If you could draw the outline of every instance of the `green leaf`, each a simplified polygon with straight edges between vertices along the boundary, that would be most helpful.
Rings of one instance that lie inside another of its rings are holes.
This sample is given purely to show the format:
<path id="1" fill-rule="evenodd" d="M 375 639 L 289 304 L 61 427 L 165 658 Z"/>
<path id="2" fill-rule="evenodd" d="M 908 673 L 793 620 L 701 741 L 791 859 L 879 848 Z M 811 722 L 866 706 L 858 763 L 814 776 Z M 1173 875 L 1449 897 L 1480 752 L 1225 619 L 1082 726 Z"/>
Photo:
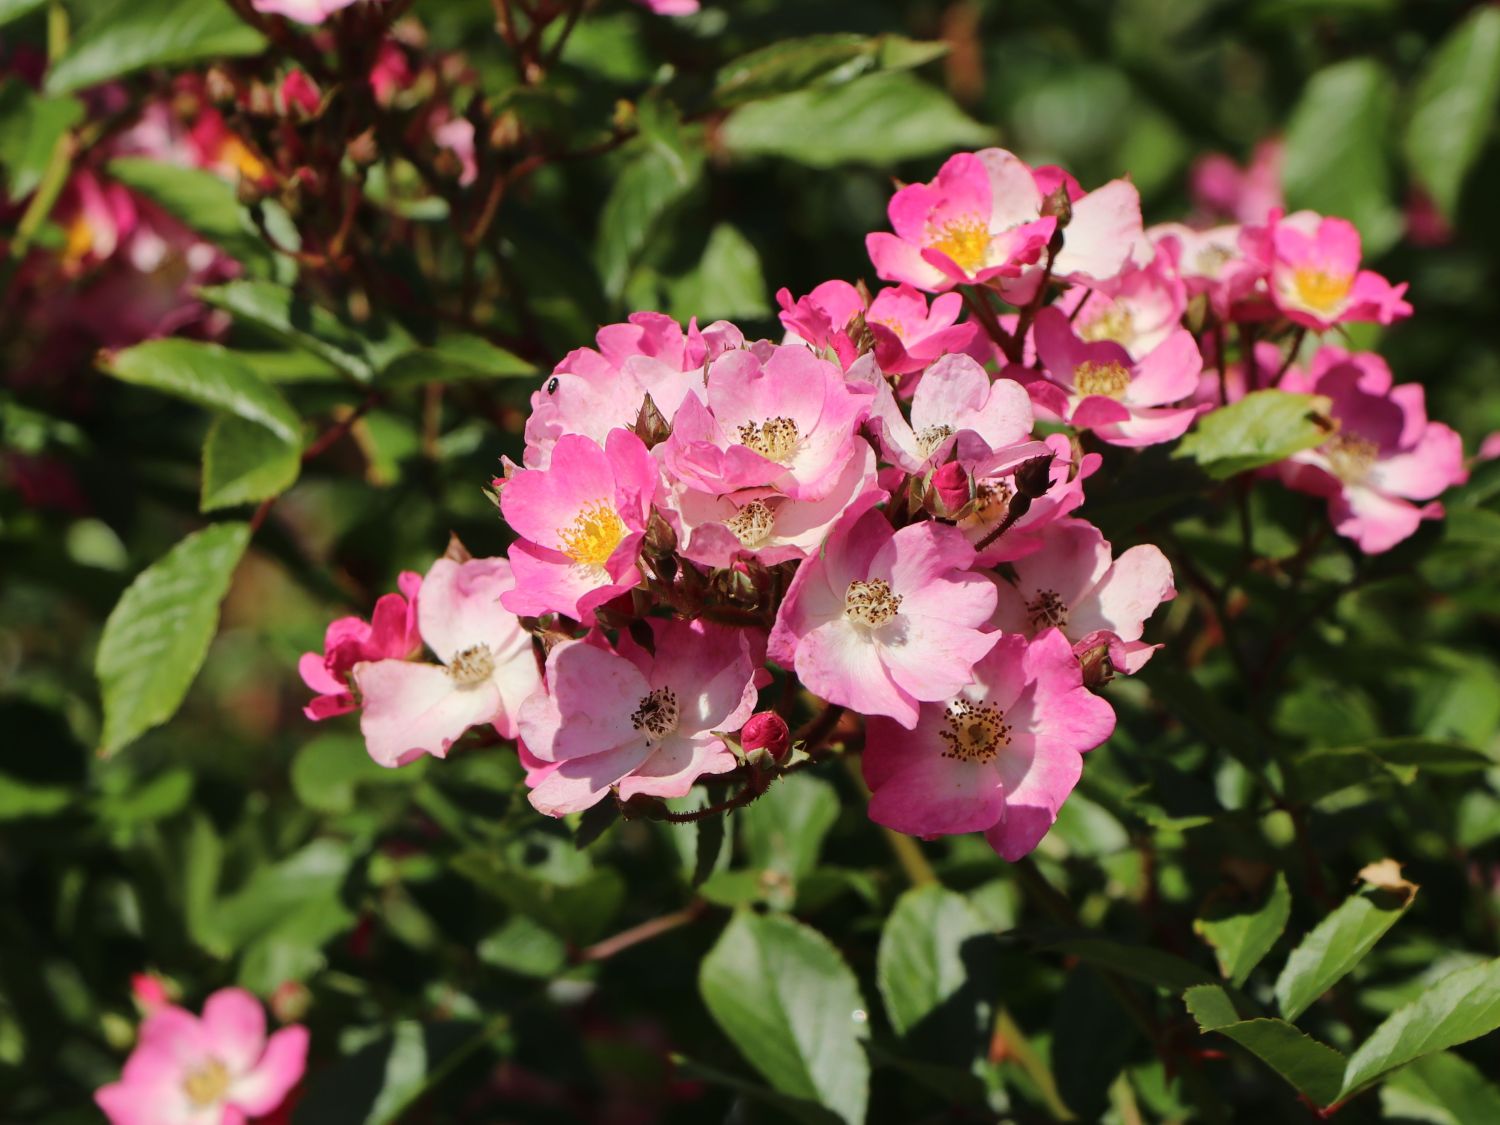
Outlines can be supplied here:
<path id="1" fill-rule="evenodd" d="M 130 156 L 113 159 L 108 166 L 110 176 L 143 195 L 190 228 L 242 261 L 266 255 L 264 245 L 252 227 L 232 185 L 220 176 L 206 170 L 167 163 L 145 157 Z"/>
<path id="2" fill-rule="evenodd" d="M 398 357 L 381 372 L 379 379 L 381 386 L 394 387 L 440 382 L 538 377 L 540 373 L 538 366 L 471 333 L 441 334 L 434 346 L 420 348 Z"/>
<path id="3" fill-rule="evenodd" d="M 701 179 L 706 159 L 697 133 L 669 123 L 645 133 L 630 147 L 628 160 L 616 178 L 602 209 L 595 256 L 605 291 L 610 297 L 620 297 L 638 260 L 672 206 L 687 195 Z"/>
<path id="4" fill-rule="evenodd" d="M 103 752 L 112 753 L 176 713 L 201 665 L 217 627 L 219 606 L 250 537 L 250 528 L 244 523 L 226 523 L 211 526 L 187 537 L 137 577 L 114 608 L 105 625 L 94 665 L 104 702 Z"/>
<path id="5" fill-rule="evenodd" d="M 285 438 L 261 425 L 230 415 L 222 415 L 215 419 L 207 434 L 203 452 L 203 469 L 200 510 L 206 512 L 263 500 L 278 495 L 291 487 L 299 475 L 301 462 L 300 443 Z"/>
<path id="6" fill-rule="evenodd" d="M 826 87 L 843 84 L 873 70 L 902 70 L 921 66 L 946 54 L 950 46 L 944 42 L 918 41 L 892 35 L 869 38 L 851 33 L 837 33 L 786 40 L 756 50 L 727 63 L 718 72 L 712 99 L 717 106 L 730 107 L 815 86 Z"/>
<path id="7" fill-rule="evenodd" d="M 105 357 L 101 365 L 107 373 L 126 382 L 145 386 L 262 426 L 288 442 L 298 442 L 301 422 L 281 394 L 257 376 L 231 352 L 218 345 L 181 339 L 162 339 L 143 343 Z"/>
<path id="8" fill-rule="evenodd" d="M 399 769 L 389 769 L 378 765 L 369 756 L 361 739 L 354 735 L 330 734 L 315 738 L 303 746 L 292 761 L 290 779 L 294 793 L 307 808 L 336 815 L 355 810 L 357 792 L 361 786 L 397 787 L 414 785 L 425 774 L 427 758 L 420 759 Z"/>
<path id="9" fill-rule="evenodd" d="M 1319 1107 L 1330 1105 L 1338 1099 L 1345 1063 L 1344 1056 L 1334 1049 L 1304 1034 L 1285 1021 L 1267 1018 L 1242 1019 L 1232 999 L 1220 985 L 1202 985 L 1188 990 L 1184 995 L 1185 1005 L 1204 1031 L 1215 1031 L 1232 1039 L 1258 1057 Z"/>
<path id="10" fill-rule="evenodd" d="M 84 115 L 84 105 L 70 97 L 48 97 L 37 94 L 21 79 L 9 78 L 0 85 L 0 169 L 5 173 L 6 197 L 13 201 L 29 196 L 38 186 L 60 140 Z"/>
<path id="11" fill-rule="evenodd" d="M 1213 900 L 1195 922 L 1194 928 L 1214 949 L 1222 975 L 1237 987 L 1243 984 L 1248 975 L 1270 950 L 1284 930 L 1290 917 L 1291 899 L 1285 875 L 1278 871 L 1260 902 L 1251 903 L 1219 897 Z"/>
<path id="12" fill-rule="evenodd" d="M 702 321 L 764 317 L 771 311 L 759 253 L 746 237 L 730 224 L 718 224 L 711 231 L 700 262 L 690 273 L 669 283 L 669 305 L 672 315 L 684 321 L 695 316 Z"/>
<path id="13" fill-rule="evenodd" d="M 742 106 L 726 117 L 718 139 L 734 158 L 780 157 L 814 168 L 830 168 L 855 162 L 883 166 L 899 161 L 993 142 L 994 132 L 968 117 L 945 92 L 905 72 L 870 75 L 840 86 L 796 92 Z"/>
<path id="14" fill-rule="evenodd" d="M 1410 906 L 1415 890 L 1366 886 L 1328 915 L 1291 953 L 1275 985 L 1278 1009 L 1286 1019 L 1295 1020 L 1320 996 L 1355 967 Z"/>
<path id="15" fill-rule="evenodd" d="M 45 5 L 49 0 L 0 0 L 0 27 L 15 21 L 36 11 Z"/>
<path id="16" fill-rule="evenodd" d="M 1366 258 L 1374 257 L 1394 243 L 1404 226 L 1400 210 L 1393 204 L 1389 145 L 1393 130 L 1394 83 L 1388 72 L 1374 60 L 1362 58 L 1339 63 L 1317 72 L 1307 83 L 1287 125 L 1283 180 L 1290 209 L 1306 208 L 1348 218 L 1361 230 Z"/>
<path id="17" fill-rule="evenodd" d="M 379 368 L 414 349 L 415 345 L 397 326 L 381 324 L 356 328 L 329 311 L 314 305 L 272 281 L 242 280 L 202 290 L 200 295 L 215 306 L 321 358 L 360 383 L 370 383 Z"/>
<path id="18" fill-rule="evenodd" d="M 266 43 L 259 33 L 241 21 L 222 0 L 97 0 L 88 6 L 88 19 L 78 28 L 66 53 L 47 75 L 46 88 L 50 93 L 65 93 L 87 88 L 144 68 L 154 66 L 178 66 L 213 57 L 253 55 L 261 51 Z"/>
<path id="19" fill-rule="evenodd" d="M 1406 157 L 1413 176 L 1425 187 L 1442 213 L 1451 221 L 1456 214 L 1464 181 L 1480 153 L 1491 128 L 1500 91 L 1500 10 L 1483 6 L 1456 28 L 1430 57 L 1412 95 L 1412 111 L 1403 137 Z"/>
<path id="20" fill-rule="evenodd" d="M 1213 982 L 1213 974 L 1183 958 L 1152 947 L 1128 945 L 1106 939 L 1074 938 L 1046 942 L 1045 948 L 1088 962 L 1177 995 L 1190 987 Z"/>
<path id="21" fill-rule="evenodd" d="M 1382 1109 L 1386 1120 L 1418 1120 L 1434 1122 L 1438 1125 L 1483 1125 L 1490 1122 L 1500 1122 L 1500 1091 L 1474 1066 L 1456 1054 L 1441 1052 L 1425 1056 L 1391 1076 L 1381 1090 Z"/>
<path id="22" fill-rule="evenodd" d="M 704 1001 L 720 1027 L 767 1080 L 781 1092 L 822 1103 L 852 1125 L 864 1121 L 868 1096 L 869 1064 L 860 1042 L 867 1034 L 868 1015 L 854 976 L 838 953 L 821 934 L 783 915 L 761 915 L 739 911 L 701 963 L 699 982 Z"/>
<path id="23" fill-rule="evenodd" d="M 691 881 L 693 887 L 700 887 L 713 873 L 718 865 L 726 834 L 724 816 L 711 816 L 694 824 L 695 843 Z"/>
<path id="24" fill-rule="evenodd" d="M 983 939 L 988 929 L 962 896 L 933 883 L 909 890 L 898 899 L 882 931 L 877 958 L 877 981 L 889 1019 L 897 1034 L 936 1044 L 948 1063 L 962 1068 L 984 1048 L 991 1024 L 994 949 Z"/>
<path id="25" fill-rule="evenodd" d="M 1422 771 L 1434 775 L 1459 775 L 1482 772 L 1497 764 L 1488 754 L 1459 742 L 1415 737 L 1377 740 L 1354 746 L 1312 749 L 1298 758 L 1294 766 L 1298 779 L 1297 793 L 1304 799 L 1314 801 L 1354 785 L 1389 780 L 1402 785 L 1411 784 Z"/>
<path id="26" fill-rule="evenodd" d="M 1247 394 L 1243 399 L 1217 409 L 1199 419 L 1194 430 L 1182 439 L 1175 456 L 1194 459 L 1202 470 L 1215 480 L 1223 480 L 1240 473 L 1272 464 L 1300 451 L 1320 444 L 1331 433 L 1325 418 L 1332 405 L 1326 397 L 1264 389 Z"/>
<path id="27" fill-rule="evenodd" d="M 485 963 L 517 974 L 546 980 L 560 973 L 566 965 L 567 949 L 562 939 L 530 918 L 517 914 L 509 919 L 502 928 L 482 939 L 475 950 L 479 959 Z"/>
<path id="28" fill-rule="evenodd" d="M 796 899 L 796 883 L 814 870 L 825 837 L 837 818 L 840 806 L 836 793 L 827 782 L 802 771 L 780 780 L 738 816 L 743 844 L 750 865 L 760 871 L 759 882 L 773 906 L 788 910 Z"/>
<path id="29" fill-rule="evenodd" d="M 1339 1098 L 1343 1100 L 1401 1066 L 1427 1055 L 1473 1040 L 1500 1027 L 1500 960 L 1492 960 L 1446 976 L 1415 1000 L 1398 1009 L 1350 1056 Z"/>

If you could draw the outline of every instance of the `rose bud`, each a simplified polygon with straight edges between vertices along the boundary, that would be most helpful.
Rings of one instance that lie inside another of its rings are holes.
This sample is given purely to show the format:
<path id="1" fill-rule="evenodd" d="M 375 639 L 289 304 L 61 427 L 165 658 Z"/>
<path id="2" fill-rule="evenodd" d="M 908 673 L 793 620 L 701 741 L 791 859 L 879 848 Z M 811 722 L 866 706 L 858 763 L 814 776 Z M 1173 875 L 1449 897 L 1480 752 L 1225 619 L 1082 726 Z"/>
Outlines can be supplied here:
<path id="1" fill-rule="evenodd" d="M 972 487 L 970 477 L 959 462 L 951 461 L 941 466 L 933 473 L 930 481 L 932 492 L 936 497 L 940 507 L 937 514 L 951 517 L 967 505 L 972 497 Z"/>
<path id="2" fill-rule="evenodd" d="M 299 120 L 316 115 L 321 103 L 321 95 L 315 83 L 301 69 L 294 69 L 286 74 L 280 86 L 279 93 L 283 111 L 286 116 Z"/>
<path id="3" fill-rule="evenodd" d="M 787 723 L 780 715 L 772 711 L 755 713 L 745 724 L 740 733 L 742 747 L 747 754 L 757 751 L 764 751 L 777 761 L 785 758 L 790 746 L 790 733 Z"/>

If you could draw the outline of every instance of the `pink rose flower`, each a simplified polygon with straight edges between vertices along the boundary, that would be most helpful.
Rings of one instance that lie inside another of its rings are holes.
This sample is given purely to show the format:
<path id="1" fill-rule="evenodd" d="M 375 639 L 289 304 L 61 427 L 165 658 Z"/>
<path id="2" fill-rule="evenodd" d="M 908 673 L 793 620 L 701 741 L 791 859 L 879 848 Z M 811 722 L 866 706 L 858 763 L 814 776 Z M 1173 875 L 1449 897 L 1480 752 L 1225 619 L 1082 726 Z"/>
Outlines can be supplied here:
<path id="1" fill-rule="evenodd" d="M 906 185 L 894 194 L 887 209 L 894 233 L 877 232 L 867 235 L 866 248 L 880 278 L 931 292 L 944 292 L 959 284 L 981 284 L 1002 276 L 1014 277 L 1041 256 L 1056 226 L 1056 217 L 1040 215 L 1043 196 L 1030 169 L 1015 157 L 997 148 L 978 153 L 960 153 L 949 158 L 931 183 Z"/>
<path id="2" fill-rule="evenodd" d="M 501 514 L 521 538 L 508 550 L 516 585 L 501 599 L 508 610 L 529 617 L 558 612 L 589 624 L 595 608 L 635 587 L 640 581 L 637 559 L 658 487 L 658 466 L 647 447 L 629 429 L 610 430 L 603 448 L 586 436 L 567 434 L 557 440 L 547 469 L 524 469 L 515 473 L 501 490 Z"/>
<path id="3" fill-rule="evenodd" d="M 1187 303 L 1186 286 L 1165 254 L 1154 254 L 1146 265 L 1129 264 L 1118 275 L 1091 288 L 1077 286 L 1063 294 L 1056 305 L 1069 315 L 1079 336 L 1086 341 L 1111 340 L 1121 345 L 1134 359 L 1141 359 L 1167 340 L 1180 326 Z"/>
<path id="4" fill-rule="evenodd" d="M 1021 384 L 1007 377 L 993 380 L 975 360 L 965 355 L 947 355 L 935 362 L 919 379 L 911 402 L 909 422 L 882 378 L 877 386 L 871 420 L 886 459 L 906 472 L 920 475 L 954 455 L 967 464 L 989 459 L 995 452 L 1020 446 L 1013 458 L 1016 462 L 1047 452 L 1040 443 L 1029 441 L 1033 424 L 1033 412 L 1029 394 Z"/>
<path id="5" fill-rule="evenodd" d="M 879 368 L 888 375 L 916 374 L 946 353 L 981 353 L 981 332 L 977 323 L 956 323 L 963 310 L 962 296 L 952 293 L 941 294 L 929 306 L 925 295 L 909 285 L 884 288 L 866 306 L 863 294 L 851 284 L 836 280 L 823 283 L 794 303 L 789 290 L 781 289 L 776 296 L 782 310 L 780 318 L 789 335 L 789 342 L 802 341 L 819 351 L 829 351 L 847 371 L 860 355 L 861 345 L 850 336 L 860 316 Z"/>
<path id="6" fill-rule="evenodd" d="M 1275 306 L 1292 321 L 1323 332 L 1340 323 L 1360 321 L 1388 324 L 1410 315 L 1413 307 L 1403 299 L 1406 283 L 1394 286 L 1375 272 L 1359 269 L 1362 255 L 1359 232 L 1349 221 L 1301 211 L 1283 218 L 1273 215 L 1268 229 L 1272 255 L 1268 289 Z"/>
<path id="7" fill-rule="evenodd" d="M 525 701 L 519 717 L 519 734 L 535 767 L 527 775 L 531 804 L 553 817 L 591 807 L 615 787 L 623 801 L 637 795 L 684 796 L 701 775 L 727 772 L 738 760 L 716 731 L 738 731 L 753 714 L 757 698 L 756 673 L 763 660 L 763 635 L 708 622 L 650 619 L 654 651 L 644 649 L 625 632 L 615 652 L 597 631 L 584 640 L 562 642 L 552 649 L 546 664 L 546 688 Z"/>
<path id="8" fill-rule="evenodd" d="M 349 687 L 349 677 L 356 664 L 387 659 L 408 660 L 419 654 L 423 642 L 418 628 L 416 606 L 422 578 L 414 572 L 402 572 L 398 579 L 399 594 L 386 594 L 378 600 L 369 623 L 358 617 L 339 618 L 327 626 L 323 653 L 304 653 L 297 668 L 305 684 L 318 695 L 303 709 L 309 719 L 316 721 L 353 711 L 357 706 Z"/>
<path id="9" fill-rule="evenodd" d="M 1064 313 L 1051 306 L 1037 314 L 1033 336 L 1036 352 L 1045 369 L 1045 379 L 1032 379 L 1028 387 L 1037 406 L 1080 430 L 1093 430 L 1102 441 L 1134 448 L 1173 440 L 1186 431 L 1199 411 L 1196 406 L 1176 405 L 1196 393 L 1203 360 L 1191 333 L 1179 328 L 1137 363 L 1123 347 L 1108 339 L 1088 343 L 1078 338 Z"/>
<path id="10" fill-rule="evenodd" d="M 1084 520 L 1068 519 L 1054 524 L 1045 531 L 1040 549 L 1010 564 L 1015 582 L 1000 582 L 995 623 L 1002 631 L 1030 637 L 1050 628 L 1060 630 L 1079 656 L 1106 644 L 1113 668 L 1127 674 L 1139 670 L 1159 646 L 1141 642 L 1145 620 L 1176 593 L 1170 562 L 1155 545 L 1136 545 L 1113 560 L 1110 546 L 1098 529 Z"/>
<path id="11" fill-rule="evenodd" d="M 1013 861 L 1032 851 L 1054 823 L 1059 809 L 1081 776 L 1083 753 L 1103 743 L 1113 731 L 1115 718 L 1109 705 L 1082 686 L 1082 671 L 1065 636 L 1049 629 L 1030 642 L 1016 635 L 1005 635 L 974 668 L 974 681 L 939 700 L 923 703 L 913 730 L 879 717 L 869 719 L 862 763 L 865 779 L 872 792 L 868 815 L 876 822 L 900 832 L 924 837 L 980 831 L 1003 858 Z"/>
<path id="12" fill-rule="evenodd" d="M 1248 167 L 1242 169 L 1227 155 L 1220 153 L 1208 154 L 1195 161 L 1190 173 L 1190 191 L 1196 208 L 1211 219 L 1228 218 L 1243 223 L 1265 223 L 1271 212 L 1284 206 L 1281 179 L 1285 145 L 1281 138 L 1272 138 L 1257 144 Z"/>
<path id="13" fill-rule="evenodd" d="M 1096 453 L 1086 453 L 1076 457 L 1067 434 L 1051 434 L 1042 443 L 1053 456 L 1049 471 L 1050 488 L 1040 497 L 1032 500 L 1026 512 L 984 547 L 980 547 L 1007 519 L 1016 494 L 1014 476 L 1018 466 L 1012 462 L 996 470 L 981 465 L 975 472 L 976 503 L 970 513 L 955 525 L 976 550 L 978 565 L 986 567 L 1023 557 L 1041 548 L 1049 526 L 1078 508 L 1084 501 L 1083 481 L 1095 473 L 1102 464 L 1102 457 Z"/>
<path id="14" fill-rule="evenodd" d="M 1166 268 L 1174 272 L 1184 285 L 1189 299 L 1201 294 L 1207 297 L 1210 307 L 1222 321 L 1232 319 L 1235 307 L 1250 298 L 1269 267 L 1262 239 L 1238 224 L 1198 230 L 1176 223 L 1164 223 L 1150 228 L 1145 236 L 1155 247 Z"/>
<path id="15" fill-rule="evenodd" d="M 700 0 L 636 0 L 636 2 L 654 14 L 664 16 L 683 16 L 697 13 L 700 9 Z"/>
<path id="16" fill-rule="evenodd" d="M 1326 498 L 1335 529 L 1370 554 L 1385 552 L 1414 533 L 1422 520 L 1440 518 L 1444 508 L 1434 499 L 1447 488 L 1467 480 L 1460 436 L 1448 426 L 1427 420 L 1424 388 L 1419 384 L 1394 385 L 1391 373 L 1383 358 L 1369 353 L 1350 354 L 1330 346 L 1319 351 L 1307 374 L 1292 368 L 1281 383 L 1282 389 L 1329 396 L 1336 430 L 1322 445 L 1295 454 L 1276 469 L 1284 483 L 1295 490 Z"/>
<path id="17" fill-rule="evenodd" d="M 991 648 L 999 635 L 983 631 L 996 598 L 992 582 L 971 570 L 975 553 L 958 529 L 928 521 L 895 530 L 869 497 L 846 512 L 820 553 L 802 562 L 780 607 L 769 645 L 770 657 L 787 670 L 794 668 L 804 687 L 825 699 L 868 715 L 887 715 L 909 728 L 917 721 L 918 702 L 945 699 L 969 682 L 973 664 Z"/>
<path id="18" fill-rule="evenodd" d="M 673 434 L 660 449 L 666 471 L 687 485 L 718 495 L 756 487 L 769 487 L 793 499 L 816 500 L 828 496 L 837 487 L 849 461 L 859 456 L 864 443 L 856 431 L 869 409 L 870 395 L 847 384 L 840 368 L 799 346 L 770 346 L 766 349 L 728 351 L 710 364 L 704 399 L 685 397 L 672 420 Z"/>
<path id="19" fill-rule="evenodd" d="M 498 558 L 475 559 L 462 563 L 443 557 L 434 563 L 423 580 L 415 614 L 422 639 L 441 663 L 380 659 L 355 664 L 352 675 L 362 701 L 361 729 L 371 758 L 386 768 L 404 765 L 425 753 L 444 758 L 452 744 L 472 727 L 490 724 L 506 739 L 516 736 L 515 717 L 522 702 L 541 682 L 529 635 L 500 601 L 513 585 L 510 563 Z"/>
<path id="20" fill-rule="evenodd" d="M 723 352 L 744 346 L 743 335 L 729 322 L 717 322 L 701 332 L 694 322 L 685 330 L 675 320 L 658 313 L 634 313 L 626 323 L 602 327 L 596 336 L 597 349 L 579 348 L 565 357 L 531 399 L 531 412 L 525 427 L 526 446 L 524 460 L 528 468 L 546 468 L 556 441 L 565 434 L 586 436 L 602 445 L 611 430 L 635 425 L 643 400 L 648 393 L 663 416 L 670 421 L 687 395 L 702 392 L 705 365 Z"/>
<path id="21" fill-rule="evenodd" d="M 267 1037 L 265 1014 L 260 1002 L 243 989 L 232 988 L 219 991 L 206 1000 L 201 1018 L 177 1006 L 165 1005 L 154 1010 L 142 1025 L 137 1046 L 126 1063 L 121 1080 L 96 1090 L 95 1100 L 113 1125 L 238 1125 L 274 1112 L 303 1076 L 309 1036 L 304 1026 L 287 1026 Z"/>
<path id="22" fill-rule="evenodd" d="M 861 449 L 848 460 L 830 493 L 816 500 L 795 500 L 772 488 L 748 488 L 719 496 L 682 483 L 670 483 L 662 499 L 661 511 L 677 535 L 679 553 L 685 558 L 709 567 L 731 566 L 737 559 L 753 557 L 767 567 L 815 554 L 842 513 L 863 496 L 874 493 L 877 503 L 889 495 L 877 485 L 876 456 L 867 443 L 860 442 Z"/>
<path id="23" fill-rule="evenodd" d="M 308 25 L 322 24 L 329 16 L 352 5 L 357 0 L 251 0 L 251 7 L 262 14 L 277 15 Z"/>

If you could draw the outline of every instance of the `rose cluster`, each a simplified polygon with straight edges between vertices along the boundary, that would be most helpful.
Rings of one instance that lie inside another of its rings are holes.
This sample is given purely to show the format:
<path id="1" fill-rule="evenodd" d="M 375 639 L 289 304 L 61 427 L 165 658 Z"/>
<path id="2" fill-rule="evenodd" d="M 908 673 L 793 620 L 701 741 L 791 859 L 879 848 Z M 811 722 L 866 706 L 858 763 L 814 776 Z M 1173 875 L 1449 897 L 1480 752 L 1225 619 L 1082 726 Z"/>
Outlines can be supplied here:
<path id="1" fill-rule="evenodd" d="M 1435 497 L 1465 474 L 1456 434 L 1426 418 L 1420 386 L 1396 384 L 1379 358 L 1314 344 L 1351 321 L 1389 323 L 1410 313 L 1404 289 L 1361 267 L 1360 237 L 1347 221 L 1267 206 L 1261 215 L 1226 227 L 1142 226 L 1138 193 L 1125 179 L 1086 192 L 1068 173 L 994 149 L 952 156 L 931 182 L 902 186 L 889 202 L 890 229 L 867 236 L 879 291 L 834 279 L 799 298 L 780 292 L 782 341 L 749 339 L 731 323 L 687 324 L 640 312 L 565 358 L 533 395 L 522 460 L 493 482 L 500 513 L 516 537 L 505 558 L 473 558 L 457 547 L 377 605 L 371 622 L 348 618 L 331 625 L 324 652 L 302 659 L 315 719 L 357 709 L 370 755 L 386 767 L 444 754 L 474 727 L 515 740 L 534 807 L 556 817 L 611 799 L 646 811 L 707 777 L 738 773 L 752 798 L 793 750 L 815 757 L 829 738 L 859 744 L 875 822 L 917 836 L 979 832 L 1009 860 L 1033 850 L 1080 778 L 1083 755 L 1110 737 L 1116 716 L 1097 689 L 1152 657 L 1145 622 L 1176 590 L 1167 556 L 1146 543 L 1118 553 L 1086 515 L 1089 478 L 1146 446 L 1176 441 L 1202 416 L 1252 392 L 1276 388 L 1327 396 L 1326 440 L 1269 470 L 1287 486 L 1327 499 L 1335 530 L 1369 553 L 1388 549 L 1441 511 Z M 786 734 L 802 712 L 816 714 L 795 738 Z"/>

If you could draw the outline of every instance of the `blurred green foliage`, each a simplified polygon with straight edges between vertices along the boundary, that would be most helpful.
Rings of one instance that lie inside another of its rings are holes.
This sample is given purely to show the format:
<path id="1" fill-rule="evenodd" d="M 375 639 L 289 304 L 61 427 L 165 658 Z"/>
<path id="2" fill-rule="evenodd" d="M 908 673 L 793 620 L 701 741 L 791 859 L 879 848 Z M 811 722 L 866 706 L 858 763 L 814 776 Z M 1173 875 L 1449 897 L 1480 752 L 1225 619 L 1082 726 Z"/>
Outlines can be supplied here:
<path id="1" fill-rule="evenodd" d="M 1409 281 L 1417 315 L 1379 341 L 1400 380 L 1426 383 L 1432 411 L 1476 442 L 1500 426 L 1495 125 L 1500 39 L 1494 7 L 1390 0 L 742 0 L 675 21 L 609 2 L 584 16 L 541 81 L 521 83 L 487 0 L 420 0 L 413 10 L 433 51 L 461 51 L 475 78 L 460 96 L 509 110 L 524 144 L 480 156 L 509 169 L 529 151 L 557 154 L 503 200 L 478 256 L 461 238 L 484 204 L 475 191 L 427 192 L 402 158 L 368 176 L 359 266 L 402 283 L 399 302 L 357 271 L 299 268 L 262 238 L 294 222 L 270 204 L 255 219 L 221 180 L 138 161 L 109 170 L 243 262 L 245 276 L 204 296 L 231 316 L 230 355 L 194 340 L 35 361 L 13 319 L 0 349 L 17 375 L 0 393 L 0 433 L 13 486 L 0 493 L 0 920 L 0 1118 L 61 1124 L 97 1120 L 87 1094 L 116 1074 L 130 1037 L 129 974 L 158 969 L 195 1005 L 214 987 L 304 985 L 315 1054 L 299 1122 L 858 1120 L 1205 1120 L 1311 1119 L 1305 1103 L 1341 1099 L 1426 1048 L 1432 1052 L 1341 1111 L 1339 1120 L 1497 1121 L 1500 1046 L 1476 1042 L 1496 993 L 1500 695 L 1500 469 L 1485 463 L 1414 540 L 1379 560 L 1298 550 L 1321 511 L 1289 493 L 1252 493 L 1254 568 L 1246 568 L 1231 484 L 1210 492 L 1189 464 L 1149 454 L 1103 473 L 1084 510 L 1123 548 L 1153 519 L 1214 589 L 1233 578 L 1248 594 L 1232 607 L 1185 595 L 1154 628 L 1169 647 L 1138 681 L 1109 687 L 1121 724 L 1030 866 L 1007 868 L 977 838 L 898 844 L 866 820 L 859 783 L 839 769 L 791 778 L 727 824 L 609 823 L 587 847 L 528 808 L 514 754 L 478 751 L 389 773 L 369 764 L 350 719 L 310 728 L 294 666 L 337 613 L 366 611 L 402 568 L 423 569 L 452 533 L 487 555 L 506 546 L 483 486 L 518 445 L 526 398 L 552 363 L 637 307 L 775 333 L 773 289 L 870 276 L 862 236 L 881 227 L 892 181 L 927 178 L 948 151 L 996 142 L 1095 182 L 1129 173 L 1155 221 L 1183 214 L 1190 161 L 1285 133 L 1289 200 L 1354 218 L 1387 275 Z M 213 60 L 272 79 L 277 56 L 215 0 L 71 2 L 73 31 L 40 89 L 0 84 L 6 244 L 54 246 L 60 233 L 23 203 L 46 190 L 61 137 L 87 145 L 78 91 L 112 78 L 140 97 Z M 143 643 L 130 618 L 186 551 L 212 554 L 183 613 Z M 0 0 L 3 42 L 48 49 L 49 5 Z M 1436 246 L 1403 236 L 1414 191 L 1429 194 L 1451 230 Z M 1359 884 L 1362 867 L 1394 856 L 1420 892 Z M 17 483 L 24 468 L 70 482 L 42 504 Z M 246 519 L 277 496 L 236 567 Z M 234 517 L 174 548 L 204 521 L 199 510 Z M 297 451 L 331 431 L 337 439 L 304 465 Z"/>

